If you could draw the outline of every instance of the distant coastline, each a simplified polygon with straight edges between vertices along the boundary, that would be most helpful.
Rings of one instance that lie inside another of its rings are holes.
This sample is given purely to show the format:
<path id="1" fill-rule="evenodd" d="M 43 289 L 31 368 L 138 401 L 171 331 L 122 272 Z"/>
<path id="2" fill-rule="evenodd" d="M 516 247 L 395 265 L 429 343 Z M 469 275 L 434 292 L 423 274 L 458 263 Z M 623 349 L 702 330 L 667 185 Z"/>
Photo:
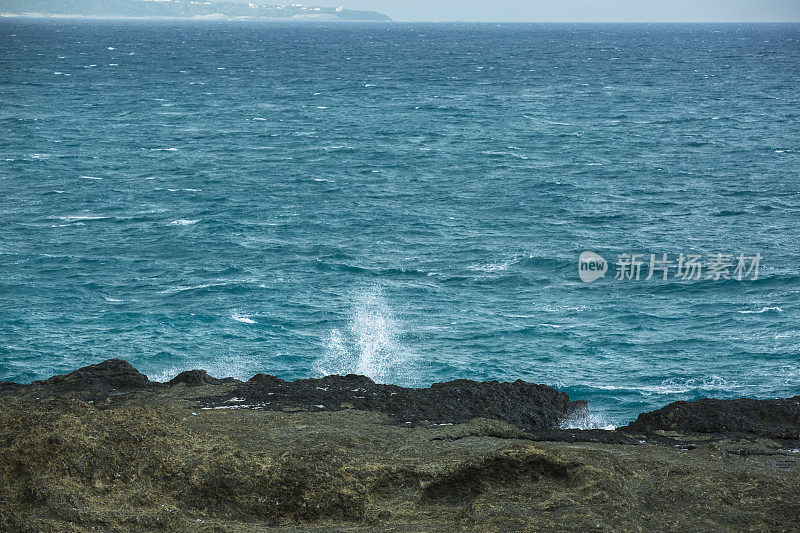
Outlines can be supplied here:
<path id="1" fill-rule="evenodd" d="M 76 2 L 69 0 L 0 0 L 0 17 L 51 18 L 63 18 L 67 19 L 82 18 L 92 19 L 175 20 L 285 21 L 370 22 L 390 22 L 392 18 L 375 11 L 365 11 L 349 10 L 338 7 L 305 6 L 300 4 L 280 5 L 228 2 L 196 2 L 181 0 L 132 0 L 125 2 L 117 0 L 100 0 L 93 2 Z"/>
<path id="2" fill-rule="evenodd" d="M 144 16 L 140 17 L 130 16 L 75 15 L 69 14 L 32 13 L 12 13 L 0 12 L 0 19 L 72 20 L 101 21 L 184 21 L 189 22 L 193 21 L 226 22 L 265 22 L 284 23 L 321 22 L 344 23 L 350 22 L 365 23 L 372 22 L 376 23 L 382 21 L 364 19 L 314 18 L 310 17 L 306 18 L 301 17 L 293 18 L 251 18 L 239 17 L 235 18 L 206 16 L 184 17 L 166 17 Z M 389 20 L 387 22 L 395 22 Z"/>

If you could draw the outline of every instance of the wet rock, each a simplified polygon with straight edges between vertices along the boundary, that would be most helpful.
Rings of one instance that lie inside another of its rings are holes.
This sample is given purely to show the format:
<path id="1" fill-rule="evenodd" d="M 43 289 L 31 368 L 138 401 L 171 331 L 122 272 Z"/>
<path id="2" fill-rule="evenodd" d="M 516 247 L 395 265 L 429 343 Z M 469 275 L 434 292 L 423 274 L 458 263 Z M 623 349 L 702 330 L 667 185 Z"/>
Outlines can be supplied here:
<path id="1" fill-rule="evenodd" d="M 12 382 L 6 381 L 0 381 L 0 394 L 16 391 L 23 388 L 25 386 L 20 384 Z"/>
<path id="2" fill-rule="evenodd" d="M 110 359 L 100 363 L 81 368 L 68 374 L 55 376 L 43 381 L 34 381 L 32 385 L 41 387 L 57 392 L 94 390 L 109 391 L 114 390 L 125 391 L 140 390 L 157 386 L 126 361 L 119 359 Z"/>
<path id="3" fill-rule="evenodd" d="M 238 381 L 232 378 L 216 378 L 208 374 L 207 371 L 200 369 L 196 369 L 182 372 L 167 383 L 169 385 L 175 385 L 181 383 L 185 384 L 188 386 L 199 386 L 212 384 L 229 383 L 233 383 Z"/>
<path id="4" fill-rule="evenodd" d="M 705 398 L 690 402 L 684 401 L 674 402 L 656 411 L 640 414 L 637 420 L 620 429 L 629 432 L 650 433 L 658 430 L 680 432 L 732 434 L 737 433 L 752 434 L 765 437 L 787 439 L 800 439 L 800 395 L 791 398 L 766 400 L 746 399 L 725 400 Z"/>
<path id="5" fill-rule="evenodd" d="M 419 389 L 374 383 L 370 378 L 358 375 L 330 376 L 319 379 L 305 379 L 288 382 L 273 376 L 259 374 L 226 395 L 202 398 L 200 402 L 203 407 L 215 407 L 229 405 L 232 398 L 237 398 L 240 403 L 268 410 L 341 410 L 343 405 L 357 410 L 378 411 L 392 416 L 397 423 L 409 425 L 459 423 L 480 417 L 508 422 L 522 429 L 531 430 L 555 428 L 563 418 L 586 406 L 584 401 L 571 401 L 567 395 L 550 387 L 518 380 L 512 383 L 504 383 L 495 381 L 479 382 L 468 380 L 456 380 Z"/>

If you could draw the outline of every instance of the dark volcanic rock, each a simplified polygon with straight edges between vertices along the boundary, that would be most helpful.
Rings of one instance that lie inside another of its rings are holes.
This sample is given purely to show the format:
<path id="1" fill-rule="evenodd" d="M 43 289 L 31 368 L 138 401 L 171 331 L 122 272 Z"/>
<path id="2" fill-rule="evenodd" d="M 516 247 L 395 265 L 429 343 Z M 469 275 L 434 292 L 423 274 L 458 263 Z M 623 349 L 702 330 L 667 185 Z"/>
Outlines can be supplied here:
<path id="1" fill-rule="evenodd" d="M 624 431 L 647 433 L 659 430 L 702 433 L 748 433 L 766 437 L 789 439 L 800 439 L 800 395 L 791 398 L 766 400 L 745 399 L 725 400 L 705 398 L 690 402 L 682 401 L 674 402 L 656 411 L 640 414 L 636 421 L 620 429 Z"/>
<path id="2" fill-rule="evenodd" d="M 167 383 L 169 385 L 174 385 L 182 382 L 188 386 L 198 386 L 212 384 L 229 383 L 227 382 L 233 383 L 238 381 L 232 378 L 216 378 L 208 374 L 206 370 L 199 369 L 182 372 Z"/>
<path id="3" fill-rule="evenodd" d="M 0 394 L 8 392 L 16 391 L 20 389 L 24 388 L 24 385 L 12 382 L 6 381 L 0 381 Z"/>
<path id="4" fill-rule="evenodd" d="M 107 391 L 116 390 L 125 391 L 140 390 L 156 386 L 146 375 L 142 374 L 127 362 L 120 359 L 110 359 L 103 362 L 78 369 L 68 374 L 55 376 L 43 381 L 34 381 L 32 386 L 41 386 L 55 392 L 76 391 L 89 391 L 94 390 Z"/>
<path id="5" fill-rule="evenodd" d="M 419 389 L 377 384 L 367 377 L 355 375 L 329 376 L 319 379 L 306 379 L 288 382 L 273 376 L 259 374 L 229 393 L 219 397 L 208 397 L 200 399 L 202 407 L 213 407 L 237 405 L 250 406 L 271 410 L 298 408 L 314 410 L 340 410 L 346 408 L 382 412 L 391 416 L 399 423 L 417 424 L 432 423 L 462 423 L 478 417 L 505 421 L 527 430 L 555 428 L 563 418 L 586 405 L 584 401 L 570 401 L 568 395 L 550 387 L 518 380 L 512 383 L 503 383 L 495 381 L 482 382 L 459 380 L 434 384 L 429 388 Z"/>

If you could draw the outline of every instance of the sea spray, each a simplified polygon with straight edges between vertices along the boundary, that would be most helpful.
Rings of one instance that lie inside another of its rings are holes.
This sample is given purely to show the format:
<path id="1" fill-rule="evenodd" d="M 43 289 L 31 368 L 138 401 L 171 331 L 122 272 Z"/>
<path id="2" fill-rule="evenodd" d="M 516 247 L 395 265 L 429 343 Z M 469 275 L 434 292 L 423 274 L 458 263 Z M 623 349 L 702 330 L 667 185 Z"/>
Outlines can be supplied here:
<path id="1" fill-rule="evenodd" d="M 381 287 L 372 286 L 355 292 L 351 306 L 351 317 L 344 330 L 337 328 L 332 329 L 326 341 L 323 353 L 316 363 L 314 369 L 321 376 L 333 374 L 345 375 L 351 373 L 364 375 L 379 383 L 390 383 L 409 386 L 415 384 L 416 368 L 416 359 L 402 343 L 400 339 L 402 333 L 400 324 L 394 316 Z"/>
<path id="2" fill-rule="evenodd" d="M 608 422 L 606 417 L 602 414 L 592 411 L 588 408 L 584 407 L 575 411 L 569 416 L 562 420 L 559 425 L 560 429 L 579 429 L 583 430 L 594 429 L 615 430 L 616 426 Z"/>

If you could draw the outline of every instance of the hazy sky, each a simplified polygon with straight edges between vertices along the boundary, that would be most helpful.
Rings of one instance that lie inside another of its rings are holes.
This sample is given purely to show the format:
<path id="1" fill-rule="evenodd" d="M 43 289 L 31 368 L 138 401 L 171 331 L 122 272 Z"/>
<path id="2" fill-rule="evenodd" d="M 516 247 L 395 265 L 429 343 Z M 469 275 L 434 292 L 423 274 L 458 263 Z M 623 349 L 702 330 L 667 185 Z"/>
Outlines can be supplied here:
<path id="1" fill-rule="evenodd" d="M 305 0 L 306 5 L 341 5 L 348 9 L 363 9 L 380 11 L 399 21 L 574 21 L 578 22 L 589 21 L 707 22 L 770 21 L 800 21 L 800 0 L 312 0 Z"/>

